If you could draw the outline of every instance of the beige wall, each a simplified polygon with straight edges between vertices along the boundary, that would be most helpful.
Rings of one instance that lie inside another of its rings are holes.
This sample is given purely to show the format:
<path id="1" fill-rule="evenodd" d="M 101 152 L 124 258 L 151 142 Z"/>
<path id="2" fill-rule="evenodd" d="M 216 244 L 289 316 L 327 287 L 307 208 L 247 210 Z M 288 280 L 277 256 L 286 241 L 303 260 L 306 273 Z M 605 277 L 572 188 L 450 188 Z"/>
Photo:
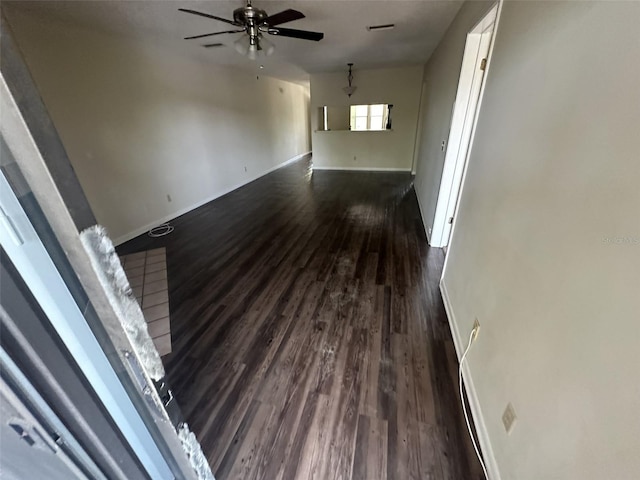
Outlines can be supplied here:
<path id="1" fill-rule="evenodd" d="M 170 219 L 245 183 L 294 157 L 310 151 L 309 124 L 309 89 L 301 86 L 245 72 L 205 65 L 155 46 L 30 17 L 18 12 L 8 11 L 9 21 L 98 221 L 106 227 L 117 242 L 130 238 L 165 220 Z"/>
<path id="2" fill-rule="evenodd" d="M 540 2 L 505 2 L 476 133 L 443 280 L 460 338 L 467 338 L 477 315 L 482 329 L 469 357 L 470 373 L 503 480 L 634 480 L 640 478 L 640 124 L 640 34 L 640 2 Z M 510 437 L 505 434 L 500 417 L 508 401 L 512 402 L 519 418 Z"/>
<path id="3" fill-rule="evenodd" d="M 318 124 L 312 125 L 313 149 L 313 162 L 315 167 L 326 168 L 410 170 L 412 165 L 419 107 L 422 72 L 422 66 L 401 68 L 362 70 L 354 69 L 354 83 L 358 90 L 349 98 L 342 90 L 346 85 L 347 70 L 345 65 L 345 72 L 316 74 L 311 76 L 311 106 L 313 110 L 325 105 L 332 107 L 362 104 L 393 104 L 392 117 L 392 131 L 363 132 L 341 131 L 318 131 Z"/>
<path id="4" fill-rule="evenodd" d="M 430 235 L 434 220 L 445 155 L 441 147 L 443 141 L 447 142 L 451 123 L 467 34 L 482 18 L 490 9 L 494 2 L 476 1 L 469 1 L 464 3 L 442 40 L 432 55 L 424 69 L 422 103 L 420 114 L 420 128 L 416 153 L 416 177 L 414 183 L 426 231 Z"/>

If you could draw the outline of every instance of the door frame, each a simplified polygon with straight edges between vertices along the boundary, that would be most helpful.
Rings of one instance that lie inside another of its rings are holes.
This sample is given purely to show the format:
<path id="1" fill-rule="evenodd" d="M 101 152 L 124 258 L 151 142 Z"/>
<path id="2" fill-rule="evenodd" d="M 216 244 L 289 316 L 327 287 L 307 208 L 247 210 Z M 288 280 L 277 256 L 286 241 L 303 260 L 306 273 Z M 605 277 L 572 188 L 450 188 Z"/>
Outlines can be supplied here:
<path id="1" fill-rule="evenodd" d="M 436 208 L 430 239 L 431 246 L 444 248 L 448 245 L 462 188 L 462 182 L 471 147 L 485 82 L 489 67 L 498 17 L 498 2 L 489 11 L 469 32 L 467 36 L 452 117 Z"/>
<path id="2" fill-rule="evenodd" d="M 11 29 L 1 14 L 2 57 L 0 77 L 0 132 L 12 154 L 16 164 L 39 207 L 57 247 L 68 262 L 70 274 L 75 280 L 72 288 L 79 287 L 89 300 L 84 299 L 80 310 L 87 313 L 86 321 L 100 344 L 138 416 L 130 419 L 140 427 L 142 437 L 151 436 L 156 445 L 145 445 L 148 459 L 153 461 L 158 449 L 162 458 L 156 469 L 165 470 L 163 464 L 169 466 L 171 477 L 192 480 L 205 477 L 213 478 L 206 460 L 200 466 L 203 456 L 196 439 L 180 419 L 170 418 L 154 381 L 140 363 L 134 346 L 129 339 L 110 300 L 105 286 L 101 281 L 81 240 L 79 230 L 95 224 L 95 220 L 51 120 L 13 37 Z"/>
<path id="3" fill-rule="evenodd" d="M 173 474 L 142 419 L 139 415 L 107 357 L 84 318 L 66 284 L 60 275 L 3 173 L 0 170 L 0 241 L 4 251 L 28 286 L 31 292 L 99 398 L 107 411 L 124 436 L 151 478 L 172 478 Z"/>

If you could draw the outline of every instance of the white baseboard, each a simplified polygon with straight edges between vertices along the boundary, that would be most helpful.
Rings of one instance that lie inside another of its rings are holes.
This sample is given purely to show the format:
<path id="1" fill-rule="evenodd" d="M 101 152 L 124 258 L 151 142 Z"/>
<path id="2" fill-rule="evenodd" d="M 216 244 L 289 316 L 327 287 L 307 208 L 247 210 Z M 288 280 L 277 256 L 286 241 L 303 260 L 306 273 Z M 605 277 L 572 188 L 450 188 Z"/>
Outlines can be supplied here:
<path id="1" fill-rule="evenodd" d="M 196 203 L 172 213 L 136 229 L 113 240 L 113 244 L 117 246 L 142 234 L 149 231 L 153 227 L 160 225 L 187 213 L 207 203 L 227 194 L 272 172 L 295 162 L 312 153 L 313 152 L 309 151 L 287 160 L 269 169 L 233 186 L 218 192 Z"/>
<path id="2" fill-rule="evenodd" d="M 380 167 L 355 167 L 321 166 L 313 165 L 313 170 L 327 170 L 350 171 L 360 171 L 383 172 L 410 172 L 411 168 Z"/>
<path id="3" fill-rule="evenodd" d="M 486 426 L 473 381 L 468 362 L 463 365 L 463 376 L 464 382 L 472 417 L 475 425 L 480 447 L 487 471 L 490 480 L 501 480 L 500 474 Z M 440 289 L 442 296 L 458 359 L 460 359 L 466 346 L 460 335 L 459 329 L 447 291 L 446 285 L 443 278 L 440 282 Z"/>

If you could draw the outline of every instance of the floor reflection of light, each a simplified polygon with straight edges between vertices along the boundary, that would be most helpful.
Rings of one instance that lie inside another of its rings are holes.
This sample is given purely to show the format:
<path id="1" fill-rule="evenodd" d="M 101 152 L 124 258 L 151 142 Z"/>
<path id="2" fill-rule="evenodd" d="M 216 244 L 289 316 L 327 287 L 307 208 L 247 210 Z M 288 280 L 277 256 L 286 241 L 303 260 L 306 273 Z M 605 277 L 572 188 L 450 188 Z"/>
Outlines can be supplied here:
<path id="1" fill-rule="evenodd" d="M 347 217 L 348 219 L 360 225 L 370 227 L 381 223 L 384 216 L 384 212 L 380 207 L 369 204 L 356 204 L 348 208 Z"/>

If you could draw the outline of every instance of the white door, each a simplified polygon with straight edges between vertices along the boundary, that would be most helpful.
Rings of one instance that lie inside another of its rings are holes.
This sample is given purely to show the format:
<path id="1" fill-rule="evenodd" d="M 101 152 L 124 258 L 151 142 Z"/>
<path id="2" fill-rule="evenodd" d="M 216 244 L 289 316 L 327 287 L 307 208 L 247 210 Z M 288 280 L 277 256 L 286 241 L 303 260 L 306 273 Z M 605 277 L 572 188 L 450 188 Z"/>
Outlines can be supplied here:
<path id="1" fill-rule="evenodd" d="M 468 35 L 465 48 L 447 147 L 431 238 L 431 246 L 444 247 L 448 245 L 460 193 L 463 175 L 465 168 L 475 123 L 476 116 L 480 101 L 483 82 L 496 20 L 497 6 L 492 9 Z"/>

